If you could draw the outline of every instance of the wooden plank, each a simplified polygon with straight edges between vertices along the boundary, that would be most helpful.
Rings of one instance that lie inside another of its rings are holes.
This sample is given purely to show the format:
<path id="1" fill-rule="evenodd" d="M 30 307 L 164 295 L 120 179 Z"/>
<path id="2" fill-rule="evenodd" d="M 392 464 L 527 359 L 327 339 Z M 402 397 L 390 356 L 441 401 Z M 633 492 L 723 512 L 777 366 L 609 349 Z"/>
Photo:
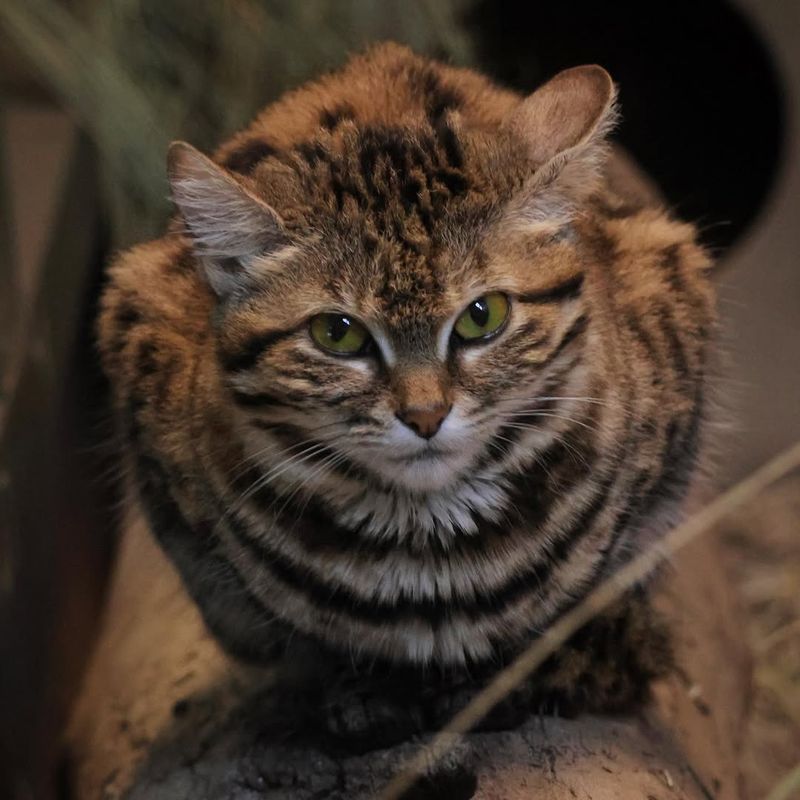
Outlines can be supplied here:
<path id="1" fill-rule="evenodd" d="M 80 137 L 73 153 L 56 223 L 51 232 L 27 335 L 17 344 L 19 360 L 4 417 L 0 417 L 0 520 L 3 570 L 0 585 L 0 707 L 13 724 L 0 731 L 0 797 L 54 797 L 60 729 L 79 678 L 97 612 L 110 536 L 90 443 L 90 432 L 95 424 L 91 410 L 97 408 L 103 390 L 93 360 L 87 303 L 102 263 L 101 231 L 94 152 L 86 139 Z"/>
<path id="2" fill-rule="evenodd" d="M 42 232 L 51 230 L 64 187 L 65 175 L 75 140 L 75 126 L 64 113 L 53 107 L 10 103 L 0 109 L 0 278 L 0 421 L 8 409 L 7 398 L 14 393 L 25 358 L 25 340 L 37 325 L 33 312 L 40 279 L 40 269 L 49 239 Z"/>
<path id="3" fill-rule="evenodd" d="M 16 321 L 13 298 L 17 296 L 16 278 L 17 272 L 11 223 L 12 206 L 6 166 L 7 154 L 5 130 L 6 116 L 5 109 L 0 104 L 0 409 L 5 401 L 4 380 L 13 333 Z"/>

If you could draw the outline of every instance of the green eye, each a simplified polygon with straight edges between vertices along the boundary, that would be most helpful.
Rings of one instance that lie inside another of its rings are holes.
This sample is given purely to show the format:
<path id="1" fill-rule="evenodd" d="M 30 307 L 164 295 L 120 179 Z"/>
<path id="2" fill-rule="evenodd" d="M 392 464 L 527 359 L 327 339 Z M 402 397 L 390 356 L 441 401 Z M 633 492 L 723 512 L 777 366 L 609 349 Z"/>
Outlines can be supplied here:
<path id="1" fill-rule="evenodd" d="M 489 338 L 500 330 L 508 317 L 510 306 L 508 298 L 500 292 L 492 292 L 473 301 L 462 313 L 457 320 L 455 326 L 455 333 L 462 340 L 469 341 Z"/>
<path id="2" fill-rule="evenodd" d="M 310 322 L 310 332 L 314 341 L 323 349 L 339 355 L 356 355 L 361 353 L 371 340 L 365 327 L 359 322 L 345 315 L 333 313 L 325 313 L 313 317 Z"/>

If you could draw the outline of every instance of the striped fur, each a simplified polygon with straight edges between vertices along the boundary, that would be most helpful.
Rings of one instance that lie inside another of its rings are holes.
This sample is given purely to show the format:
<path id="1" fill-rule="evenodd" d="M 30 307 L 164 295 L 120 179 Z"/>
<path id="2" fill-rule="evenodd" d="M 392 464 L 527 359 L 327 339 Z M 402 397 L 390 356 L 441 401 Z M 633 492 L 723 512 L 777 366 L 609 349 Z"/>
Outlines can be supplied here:
<path id="1" fill-rule="evenodd" d="M 343 70 L 289 94 L 221 148 L 214 161 L 280 220 L 281 259 L 258 252 L 247 262 L 247 288 L 220 299 L 201 270 L 198 246 L 178 222 L 165 238 L 126 251 L 112 265 L 99 323 L 100 346 L 154 533 L 176 563 L 214 633 L 236 654 L 265 658 L 289 631 L 299 631 L 342 650 L 397 661 L 450 664 L 484 660 L 538 632 L 624 559 L 673 523 L 693 472 L 700 441 L 708 344 L 714 316 L 707 257 L 695 242 L 695 230 L 659 209 L 622 196 L 603 179 L 605 118 L 593 139 L 542 167 L 519 130 L 522 99 L 475 74 L 426 61 L 397 46 L 383 45 L 351 61 Z M 344 359 L 324 354 L 308 336 L 308 318 L 330 309 L 351 312 L 371 328 L 376 345 L 364 358 Z M 453 407 L 436 436 L 423 441 L 394 417 L 398 385 L 421 386 L 423 373 L 452 398 Z M 512 311 L 503 333 L 482 346 L 458 346 L 450 336 L 455 319 L 470 301 L 490 290 L 509 295 Z"/>

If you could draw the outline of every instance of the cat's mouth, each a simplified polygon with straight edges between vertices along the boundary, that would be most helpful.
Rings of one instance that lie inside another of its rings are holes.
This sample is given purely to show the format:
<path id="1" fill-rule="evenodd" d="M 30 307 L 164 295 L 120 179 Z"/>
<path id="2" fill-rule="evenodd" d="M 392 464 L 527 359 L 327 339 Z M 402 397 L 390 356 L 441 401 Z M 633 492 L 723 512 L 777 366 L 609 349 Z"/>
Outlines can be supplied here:
<path id="1" fill-rule="evenodd" d="M 451 485 L 463 472 L 473 457 L 462 448 L 452 446 L 448 447 L 429 443 L 424 446 L 411 452 L 405 452 L 394 450 L 387 453 L 381 460 L 380 471 L 385 479 L 407 490 L 426 493 L 430 491 L 437 491 Z"/>
<path id="2" fill-rule="evenodd" d="M 474 461 L 481 447 L 481 441 L 479 437 L 466 434 L 469 429 L 458 408 L 453 408 L 436 435 L 424 440 L 399 423 L 389 429 L 378 451 L 373 449 L 365 465 L 379 474 L 383 481 L 405 491 L 424 494 L 441 490 L 456 483 Z"/>
<path id="3" fill-rule="evenodd" d="M 429 462 L 434 462 L 452 457 L 456 454 L 453 450 L 430 445 L 418 451 L 401 456 L 389 458 L 394 463 L 400 465 L 410 465 Z"/>

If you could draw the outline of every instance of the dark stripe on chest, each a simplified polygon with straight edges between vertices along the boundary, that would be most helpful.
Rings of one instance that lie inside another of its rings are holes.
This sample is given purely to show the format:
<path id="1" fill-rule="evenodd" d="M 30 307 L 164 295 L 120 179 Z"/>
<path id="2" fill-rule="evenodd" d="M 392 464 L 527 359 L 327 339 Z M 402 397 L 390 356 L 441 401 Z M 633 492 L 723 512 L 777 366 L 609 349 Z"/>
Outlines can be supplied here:
<path id="1" fill-rule="evenodd" d="M 523 596 L 545 585 L 554 566 L 552 561 L 543 559 L 515 576 L 496 591 L 471 598 L 461 598 L 446 600 L 433 598 L 417 599 L 402 597 L 390 602 L 373 598 L 363 598 L 355 594 L 345 585 L 324 580 L 306 568 L 293 562 L 263 540 L 256 540 L 238 517 L 229 514 L 228 526 L 238 542 L 262 567 L 323 612 L 332 612 L 370 623 L 383 624 L 422 619 L 436 629 L 458 615 L 473 620 L 501 613 Z"/>
<path id="2" fill-rule="evenodd" d="M 501 614 L 525 596 L 544 589 L 554 568 L 560 565 L 559 553 L 566 552 L 577 536 L 587 532 L 576 525 L 564 534 L 569 542 L 562 542 L 562 538 L 524 568 L 515 573 L 500 587 L 471 598 L 419 599 L 404 597 L 389 602 L 357 595 L 346 585 L 331 582 L 287 556 L 263 538 L 255 537 L 241 518 L 234 515 L 228 517 L 229 528 L 237 540 L 261 566 L 323 611 L 331 611 L 365 621 L 382 624 L 420 618 L 436 628 L 457 615 L 472 619 Z M 547 516 L 556 497 L 567 493 L 589 473 L 595 455 L 591 447 L 582 449 L 574 462 L 575 452 L 562 442 L 540 457 L 544 467 L 533 474 L 521 477 L 515 485 L 512 518 L 527 530 L 535 530 Z M 503 525 L 487 524 L 478 536 L 463 537 L 455 549 L 462 557 L 467 547 L 474 556 L 485 549 L 494 535 L 504 535 L 513 520 Z M 342 546 L 357 534 L 339 529 L 329 520 L 317 518 L 311 535 L 318 535 L 327 521 L 329 535 L 324 538 L 347 555 L 353 550 Z M 308 532 L 303 530 L 310 521 L 303 515 L 299 518 L 291 514 L 284 524 L 304 542 Z M 597 499 L 581 517 L 588 527 L 599 512 L 602 504 Z M 397 546 L 382 547 L 386 553 L 397 551 Z M 437 558 L 447 558 L 450 553 Z"/>

